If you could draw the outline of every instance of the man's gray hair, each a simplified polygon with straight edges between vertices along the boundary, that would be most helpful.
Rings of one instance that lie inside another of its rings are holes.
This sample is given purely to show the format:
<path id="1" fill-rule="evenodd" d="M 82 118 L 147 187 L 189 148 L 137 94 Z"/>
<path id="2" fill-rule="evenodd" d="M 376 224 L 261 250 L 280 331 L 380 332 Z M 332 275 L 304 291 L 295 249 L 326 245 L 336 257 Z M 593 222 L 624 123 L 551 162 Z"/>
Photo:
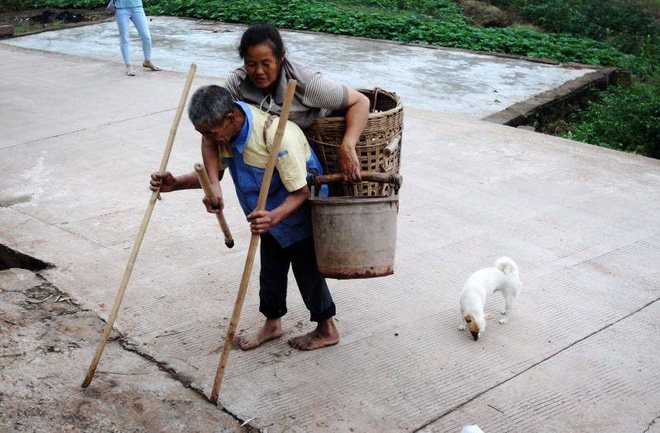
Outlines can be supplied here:
<path id="1" fill-rule="evenodd" d="M 211 125 L 216 125 L 224 118 L 226 114 L 234 110 L 234 104 L 233 99 L 229 91 L 222 87 L 215 85 L 208 85 L 200 87 L 196 90 L 190 100 L 188 110 L 188 115 L 191 122 L 195 125 L 199 125 L 205 123 Z"/>

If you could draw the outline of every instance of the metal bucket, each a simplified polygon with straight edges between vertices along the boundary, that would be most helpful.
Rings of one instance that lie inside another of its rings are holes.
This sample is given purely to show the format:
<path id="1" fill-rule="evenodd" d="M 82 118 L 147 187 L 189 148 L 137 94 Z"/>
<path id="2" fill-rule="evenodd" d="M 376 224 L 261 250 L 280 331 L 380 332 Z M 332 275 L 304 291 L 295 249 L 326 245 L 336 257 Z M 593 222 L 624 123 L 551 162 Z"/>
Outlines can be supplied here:
<path id="1" fill-rule="evenodd" d="M 393 180 L 390 197 L 318 197 L 313 194 L 310 198 L 315 248 L 319 270 L 324 277 L 342 279 L 375 278 L 393 274 L 396 240 L 398 205 L 398 189 L 401 183 L 401 177 L 397 175 L 379 174 L 377 182 L 383 179 Z M 326 183 L 333 175 L 314 178 L 319 183 Z M 374 181 L 372 176 L 366 175 L 363 180 Z"/>

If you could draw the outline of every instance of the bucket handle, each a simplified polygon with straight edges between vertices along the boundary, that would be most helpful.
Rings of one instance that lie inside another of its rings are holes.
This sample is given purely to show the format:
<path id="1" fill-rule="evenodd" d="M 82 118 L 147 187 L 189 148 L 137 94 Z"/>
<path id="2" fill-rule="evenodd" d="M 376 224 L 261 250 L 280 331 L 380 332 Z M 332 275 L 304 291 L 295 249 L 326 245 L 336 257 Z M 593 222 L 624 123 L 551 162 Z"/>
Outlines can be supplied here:
<path id="1" fill-rule="evenodd" d="M 403 182 L 403 178 L 401 175 L 393 173 L 386 173 L 369 172 L 361 174 L 362 181 L 384 183 L 389 183 L 396 193 L 401 187 Z M 319 191 L 319 186 L 323 184 L 336 183 L 343 182 L 343 174 L 338 174 L 320 175 L 312 173 L 308 180 L 308 184 L 316 190 Z"/>

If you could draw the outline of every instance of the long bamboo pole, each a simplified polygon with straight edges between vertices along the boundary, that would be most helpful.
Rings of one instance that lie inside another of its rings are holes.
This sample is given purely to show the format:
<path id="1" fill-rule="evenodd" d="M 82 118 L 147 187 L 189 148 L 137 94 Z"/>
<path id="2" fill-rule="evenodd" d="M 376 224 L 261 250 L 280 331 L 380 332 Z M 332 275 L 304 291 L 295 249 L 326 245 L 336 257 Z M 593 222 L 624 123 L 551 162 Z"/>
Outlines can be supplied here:
<path id="1" fill-rule="evenodd" d="M 217 403 L 224 373 L 242 309 L 250 277 L 259 240 L 259 234 L 252 234 L 250 242 L 247 256 L 238 294 L 225 340 L 220 362 L 218 366 L 212 390 L 211 397 L 212 402 Z M 264 211 L 272 177 L 277 160 L 279 149 L 286 125 L 297 82 L 294 80 L 289 80 L 281 114 L 275 138 L 270 152 L 263 179 L 258 200 L 256 211 Z"/>
<path id="2" fill-rule="evenodd" d="M 94 376 L 99 361 L 111 332 L 122 301 L 143 239 L 152 213 L 160 191 L 160 187 L 152 193 L 147 209 L 144 216 L 128 262 L 111 312 L 108 318 L 104 331 L 82 385 L 83 388 L 88 387 Z M 175 137 L 196 70 L 196 64 L 192 63 L 187 78 L 181 97 L 179 104 L 169 135 L 168 140 L 160 166 L 159 171 L 162 174 L 165 170 L 168 162 Z"/>
<path id="3" fill-rule="evenodd" d="M 197 173 L 200 183 L 204 191 L 206 197 L 211 199 L 213 206 L 218 206 L 218 199 L 212 191 L 208 174 L 203 164 L 199 163 L 195 163 L 194 168 Z M 225 244 L 228 248 L 232 248 L 234 245 L 234 241 L 221 208 L 220 212 L 215 214 L 225 238 Z"/>

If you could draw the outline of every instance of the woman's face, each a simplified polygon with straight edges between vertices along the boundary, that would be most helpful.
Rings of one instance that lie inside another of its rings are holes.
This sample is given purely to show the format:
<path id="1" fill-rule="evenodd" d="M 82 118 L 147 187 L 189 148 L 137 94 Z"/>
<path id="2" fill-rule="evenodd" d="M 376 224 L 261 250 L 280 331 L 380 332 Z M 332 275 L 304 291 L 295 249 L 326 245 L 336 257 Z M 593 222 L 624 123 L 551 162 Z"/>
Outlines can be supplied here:
<path id="1" fill-rule="evenodd" d="M 280 62 L 274 54 L 270 44 L 265 42 L 248 49 L 244 57 L 244 66 L 250 79 L 255 86 L 260 89 L 265 89 L 272 85 L 276 80 L 279 74 L 281 66 Z"/>

